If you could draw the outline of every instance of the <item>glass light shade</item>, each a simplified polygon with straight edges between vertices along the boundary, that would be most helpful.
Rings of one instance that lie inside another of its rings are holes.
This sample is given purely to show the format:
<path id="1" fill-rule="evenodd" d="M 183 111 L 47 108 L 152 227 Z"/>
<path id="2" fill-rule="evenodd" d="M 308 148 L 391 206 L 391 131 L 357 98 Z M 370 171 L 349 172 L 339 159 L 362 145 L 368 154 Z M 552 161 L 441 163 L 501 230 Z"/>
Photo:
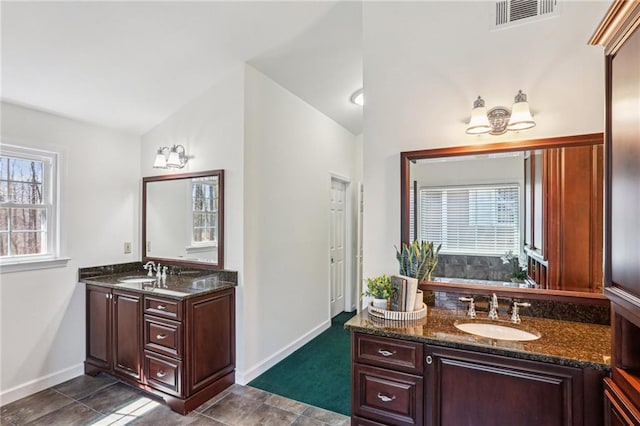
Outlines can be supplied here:
<path id="1" fill-rule="evenodd" d="M 361 88 L 352 94 L 351 98 L 351 102 L 357 105 L 362 106 L 363 106 L 364 102 L 364 100 L 363 89 Z"/>
<path id="2" fill-rule="evenodd" d="M 167 166 L 167 160 L 161 149 L 157 152 L 153 166 L 153 168 L 166 168 Z"/>
<path id="3" fill-rule="evenodd" d="M 482 134 L 487 133 L 491 131 L 491 126 L 488 119 L 487 114 L 487 110 L 485 106 L 484 100 L 479 96 L 477 100 L 474 102 L 474 106 L 469 124 L 466 130 L 466 134 Z"/>
<path id="4" fill-rule="evenodd" d="M 180 160 L 180 156 L 178 152 L 177 153 L 177 148 L 174 146 L 170 151 L 169 156 L 166 162 L 167 167 L 178 168 L 182 167 L 182 163 Z"/>
<path id="5" fill-rule="evenodd" d="M 507 129 L 511 131 L 528 129 L 534 127 L 536 124 L 531 115 L 526 95 L 520 90 L 516 96 L 512 109 L 511 115 Z"/>

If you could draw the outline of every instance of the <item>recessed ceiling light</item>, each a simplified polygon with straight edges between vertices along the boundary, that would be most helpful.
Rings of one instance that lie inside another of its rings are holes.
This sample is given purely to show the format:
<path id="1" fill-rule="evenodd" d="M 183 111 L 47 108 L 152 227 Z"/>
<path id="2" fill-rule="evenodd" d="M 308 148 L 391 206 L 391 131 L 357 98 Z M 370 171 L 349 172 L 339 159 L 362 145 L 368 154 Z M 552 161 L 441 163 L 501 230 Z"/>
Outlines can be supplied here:
<path id="1" fill-rule="evenodd" d="M 352 94 L 350 99 L 352 103 L 357 104 L 355 105 L 363 106 L 364 101 L 363 90 L 364 89 L 360 88 Z"/>

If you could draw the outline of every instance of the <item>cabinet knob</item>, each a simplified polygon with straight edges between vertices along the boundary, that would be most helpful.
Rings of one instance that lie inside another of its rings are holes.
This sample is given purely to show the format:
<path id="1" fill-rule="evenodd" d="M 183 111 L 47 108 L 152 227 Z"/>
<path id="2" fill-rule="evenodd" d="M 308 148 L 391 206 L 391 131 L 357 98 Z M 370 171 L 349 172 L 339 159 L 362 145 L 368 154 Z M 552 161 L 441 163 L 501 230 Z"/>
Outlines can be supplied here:
<path id="1" fill-rule="evenodd" d="M 380 349 L 379 348 L 378 353 L 381 355 L 385 357 L 388 357 L 393 355 L 397 352 L 393 351 L 391 352 L 386 350 Z"/>
<path id="2" fill-rule="evenodd" d="M 158 377 L 161 378 L 165 376 L 166 374 L 166 372 L 162 370 L 161 370 L 156 373 L 157 378 Z"/>
<path id="3" fill-rule="evenodd" d="M 158 305 L 157 308 L 159 310 L 166 310 L 166 305 Z"/>
<path id="4" fill-rule="evenodd" d="M 166 338 L 168 336 L 165 334 L 157 334 L 156 337 L 158 340 L 162 340 Z"/>
<path id="5" fill-rule="evenodd" d="M 432 356 L 428 355 L 426 358 L 426 363 L 429 365 L 431 365 L 433 361 Z"/>
<path id="6" fill-rule="evenodd" d="M 397 396 L 393 395 L 391 397 L 378 393 L 377 396 L 382 402 L 390 402 L 396 399 L 396 397 Z"/>

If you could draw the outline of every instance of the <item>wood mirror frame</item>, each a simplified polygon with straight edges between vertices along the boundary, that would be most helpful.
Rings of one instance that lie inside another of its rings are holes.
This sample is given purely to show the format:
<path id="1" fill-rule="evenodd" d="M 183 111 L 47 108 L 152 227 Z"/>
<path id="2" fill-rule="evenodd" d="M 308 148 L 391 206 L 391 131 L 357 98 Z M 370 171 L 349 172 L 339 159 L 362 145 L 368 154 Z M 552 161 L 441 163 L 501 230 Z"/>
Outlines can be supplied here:
<path id="1" fill-rule="evenodd" d="M 142 262 L 153 261 L 171 265 L 191 267 L 206 269 L 224 269 L 224 170 L 212 170 L 210 171 L 143 177 L 142 186 Z M 147 256 L 147 210 L 148 184 L 154 182 L 165 182 L 205 177 L 218 177 L 218 204 L 217 227 L 218 238 L 217 247 L 217 263 L 191 260 L 183 260 L 179 258 L 166 258 L 151 256 Z"/>
<path id="2" fill-rule="evenodd" d="M 519 151 L 549 148 L 560 148 L 604 144 L 604 133 L 594 133 L 581 135 L 527 140 L 515 142 L 504 142 L 412 151 L 401 152 L 400 161 L 401 171 L 400 175 L 401 197 L 401 242 L 405 243 L 409 241 L 410 225 L 410 192 L 411 188 L 410 171 L 411 162 L 416 160 L 430 158 Z M 608 305 L 608 301 L 603 294 L 577 291 L 524 288 L 508 288 L 488 285 L 480 287 L 461 283 L 443 283 L 429 282 L 419 287 L 426 290 L 458 292 L 467 294 L 492 293 L 506 297 L 520 297 L 530 299 L 552 300 L 595 305 Z"/>

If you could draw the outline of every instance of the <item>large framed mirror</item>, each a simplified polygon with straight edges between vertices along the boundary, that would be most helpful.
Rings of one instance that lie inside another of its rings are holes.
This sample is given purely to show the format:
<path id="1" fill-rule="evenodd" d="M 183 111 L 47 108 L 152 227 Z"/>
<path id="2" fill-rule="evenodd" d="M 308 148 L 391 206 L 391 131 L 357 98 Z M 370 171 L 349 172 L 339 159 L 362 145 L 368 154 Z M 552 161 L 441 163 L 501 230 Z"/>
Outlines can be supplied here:
<path id="1" fill-rule="evenodd" d="M 438 265 L 430 281 L 423 287 L 436 290 L 460 290 L 466 292 L 494 292 L 508 296 L 577 300 L 581 298 L 584 303 L 605 303 L 603 288 L 603 134 L 598 133 L 584 135 L 401 152 L 401 236 L 404 243 L 416 240 L 426 240 L 442 245 Z"/>
<path id="2" fill-rule="evenodd" d="M 151 260 L 166 264 L 215 269 L 224 269 L 224 170 L 213 170 L 203 172 L 143 177 L 142 208 L 142 262 Z"/>

